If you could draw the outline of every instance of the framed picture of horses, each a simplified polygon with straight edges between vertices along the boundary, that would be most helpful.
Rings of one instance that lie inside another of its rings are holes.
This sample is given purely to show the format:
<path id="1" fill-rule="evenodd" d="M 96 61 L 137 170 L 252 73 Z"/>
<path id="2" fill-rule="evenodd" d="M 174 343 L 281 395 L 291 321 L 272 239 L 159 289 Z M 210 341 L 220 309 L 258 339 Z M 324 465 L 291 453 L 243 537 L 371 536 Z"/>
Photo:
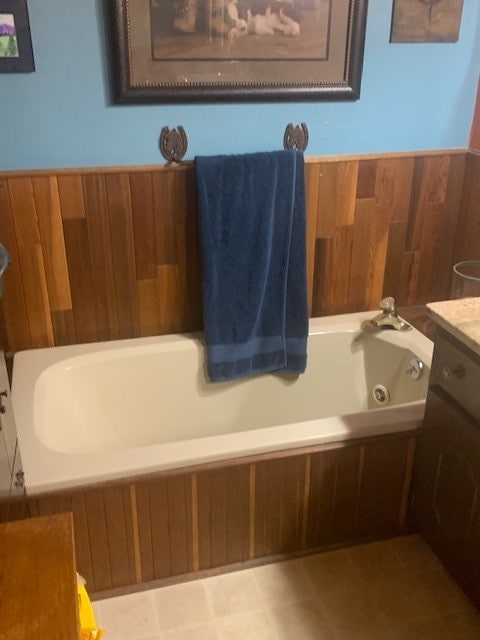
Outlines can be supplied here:
<path id="1" fill-rule="evenodd" d="M 112 36 L 113 102 L 118 103 L 156 103 L 354 100 L 359 99 L 368 0 L 111 0 L 109 18 Z"/>

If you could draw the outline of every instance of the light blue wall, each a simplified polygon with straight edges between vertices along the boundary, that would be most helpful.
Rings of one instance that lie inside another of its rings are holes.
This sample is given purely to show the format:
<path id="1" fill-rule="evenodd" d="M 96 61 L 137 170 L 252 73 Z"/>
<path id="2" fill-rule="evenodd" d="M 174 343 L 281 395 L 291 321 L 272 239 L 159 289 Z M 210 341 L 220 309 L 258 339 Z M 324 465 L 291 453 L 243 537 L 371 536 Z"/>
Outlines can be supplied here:
<path id="1" fill-rule="evenodd" d="M 158 151 L 158 136 L 162 127 L 183 124 L 189 139 L 188 158 L 198 154 L 237 153 L 281 148 L 286 123 L 306 122 L 311 133 L 307 155 L 320 155 L 457 148 L 467 148 L 480 66 L 480 1 L 465 0 L 459 43 L 452 44 L 389 44 L 392 0 L 370 0 L 361 97 L 358 102 L 155 106 L 112 106 L 108 104 L 105 32 L 101 0 L 28 0 L 36 70 L 33 74 L 4 74 L 0 75 L 1 121 L 0 170 L 146 164 L 164 162 Z"/>

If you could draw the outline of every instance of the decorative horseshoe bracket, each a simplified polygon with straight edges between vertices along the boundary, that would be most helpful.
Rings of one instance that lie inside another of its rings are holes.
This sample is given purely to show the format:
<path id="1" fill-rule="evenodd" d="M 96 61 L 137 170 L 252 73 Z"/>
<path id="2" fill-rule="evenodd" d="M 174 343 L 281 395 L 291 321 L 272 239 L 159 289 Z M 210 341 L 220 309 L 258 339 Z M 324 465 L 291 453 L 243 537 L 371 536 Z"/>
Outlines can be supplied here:
<path id="1" fill-rule="evenodd" d="M 299 126 L 294 126 L 290 122 L 285 129 L 284 140 L 284 148 L 299 151 L 305 151 L 309 141 L 309 137 L 307 125 L 303 123 Z"/>
<path id="2" fill-rule="evenodd" d="M 178 127 L 171 130 L 167 127 L 163 127 L 161 131 L 159 143 L 159 148 L 162 155 L 168 162 L 180 162 L 186 154 L 188 143 L 184 128 L 180 124 Z"/>

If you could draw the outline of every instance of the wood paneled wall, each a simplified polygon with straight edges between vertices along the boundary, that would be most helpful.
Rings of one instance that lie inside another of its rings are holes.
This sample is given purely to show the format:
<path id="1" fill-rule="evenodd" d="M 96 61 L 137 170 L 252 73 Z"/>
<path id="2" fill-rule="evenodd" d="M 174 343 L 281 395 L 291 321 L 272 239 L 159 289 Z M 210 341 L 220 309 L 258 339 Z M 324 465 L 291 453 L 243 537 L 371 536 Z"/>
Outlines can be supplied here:
<path id="1" fill-rule="evenodd" d="M 216 568 L 225 570 L 238 563 L 250 563 L 271 557 L 298 555 L 311 551 L 403 534 L 409 529 L 406 517 L 416 438 L 414 431 L 318 447 L 298 452 L 291 450 L 173 471 L 106 484 L 33 496 L 28 501 L 32 517 L 69 511 L 73 513 L 78 571 L 86 578 L 90 593 L 103 592 Z"/>
<path id="2" fill-rule="evenodd" d="M 0 310 L 0 341 L 7 351 L 38 347 L 195 330 L 202 327 L 195 177 L 193 165 L 189 163 L 179 167 L 112 169 L 0 174 L 0 240 L 12 254 L 12 265 L 6 274 Z M 313 316 L 373 309 L 384 295 L 393 295 L 401 306 L 420 304 L 448 297 L 452 263 L 465 255 L 480 257 L 471 232 L 479 229 L 478 193 L 479 159 L 464 152 L 441 152 L 428 155 L 383 155 L 348 159 L 308 160 L 306 175 L 308 218 L 308 269 L 310 308 Z M 466 164 L 467 190 L 462 192 Z"/>

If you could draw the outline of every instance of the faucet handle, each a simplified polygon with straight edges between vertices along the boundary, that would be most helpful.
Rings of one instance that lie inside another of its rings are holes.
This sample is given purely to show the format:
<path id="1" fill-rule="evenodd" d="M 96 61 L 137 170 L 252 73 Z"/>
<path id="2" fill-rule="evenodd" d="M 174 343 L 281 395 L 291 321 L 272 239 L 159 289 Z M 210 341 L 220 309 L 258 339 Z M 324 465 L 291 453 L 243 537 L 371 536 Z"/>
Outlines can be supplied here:
<path id="1" fill-rule="evenodd" d="M 381 300 L 379 305 L 380 309 L 386 313 L 391 314 L 396 314 L 396 305 L 395 301 L 393 297 L 387 297 Z"/>

